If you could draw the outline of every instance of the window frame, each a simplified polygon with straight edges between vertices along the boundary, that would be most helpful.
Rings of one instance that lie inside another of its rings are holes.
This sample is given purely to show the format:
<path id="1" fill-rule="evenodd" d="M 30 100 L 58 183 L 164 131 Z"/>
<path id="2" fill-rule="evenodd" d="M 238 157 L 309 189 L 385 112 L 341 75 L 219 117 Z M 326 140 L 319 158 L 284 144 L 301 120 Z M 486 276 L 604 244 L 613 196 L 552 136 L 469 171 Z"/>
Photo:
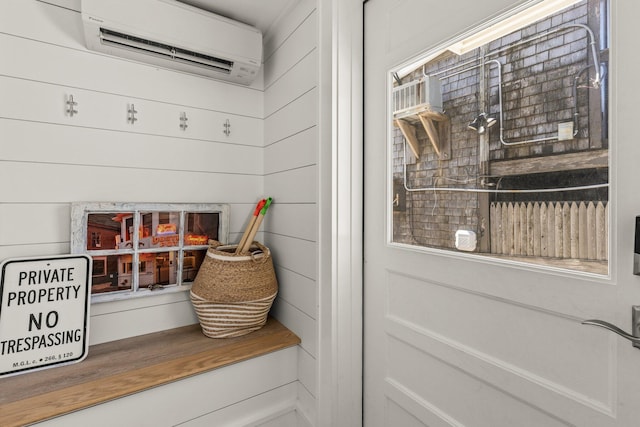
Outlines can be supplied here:
<path id="1" fill-rule="evenodd" d="M 186 232 L 185 221 L 189 213 L 218 213 L 218 241 L 223 244 L 227 244 L 229 237 L 230 208 L 228 204 L 213 203 L 139 203 L 117 202 L 76 202 L 71 204 L 71 253 L 88 255 L 99 260 L 108 256 L 132 255 L 132 263 L 138 264 L 138 268 L 132 268 L 132 285 L 130 290 L 104 293 L 91 295 L 91 304 L 142 297 L 153 295 L 188 291 L 191 287 L 191 282 L 183 282 L 182 275 L 183 255 L 187 251 L 208 249 L 208 244 L 200 245 L 185 245 L 184 236 Z M 134 245 L 129 249 L 88 249 L 88 243 L 91 236 L 88 230 L 88 223 L 89 215 L 96 214 L 108 214 L 129 213 L 133 215 L 133 227 L 135 241 L 139 238 L 138 233 L 143 214 L 153 212 L 170 212 L 178 214 L 182 225 L 178 231 L 179 243 L 175 246 L 152 249 L 139 248 Z M 139 253 L 176 252 L 178 261 L 176 283 L 152 288 L 140 288 L 139 283 L 140 267 Z"/>
<path id="2" fill-rule="evenodd" d="M 396 155 L 394 138 L 401 134 L 392 123 L 387 128 L 387 159 L 386 172 L 387 176 L 386 189 L 387 196 L 385 237 L 387 246 L 421 252 L 436 253 L 447 256 L 476 259 L 492 263 L 523 266 L 527 268 L 567 272 L 571 274 L 585 274 L 600 278 L 610 277 L 612 266 L 611 240 L 612 224 L 606 221 L 604 227 L 608 239 L 602 246 L 606 251 L 606 259 L 586 259 L 586 261 L 606 262 L 606 266 L 584 269 L 583 265 L 576 267 L 569 265 L 573 260 L 584 261 L 584 258 L 562 258 L 563 262 L 548 262 L 552 257 L 539 257 L 538 262 L 532 257 L 519 257 L 508 254 L 496 253 L 446 247 L 425 245 L 418 243 L 396 241 L 396 228 L 400 228 L 403 224 L 396 220 L 399 211 L 406 210 L 404 193 L 406 189 L 406 195 L 416 191 L 423 191 L 435 194 L 438 190 L 445 191 L 447 186 L 426 185 L 407 188 L 402 176 L 406 177 L 406 169 L 401 172 L 401 177 L 396 183 L 397 165 L 394 161 Z M 418 53 L 387 69 L 387 117 L 393 121 L 394 113 L 393 91 L 396 84 L 409 82 L 403 80 L 420 70 L 425 74 L 425 65 L 437 60 L 446 52 L 457 53 L 467 53 L 484 45 L 488 46 L 492 40 L 508 36 L 512 31 L 532 25 L 544 17 L 549 17 L 570 6 L 576 5 L 583 0 L 544 0 L 535 5 L 524 5 L 503 16 L 499 16 L 480 27 L 470 30 L 464 34 L 443 42 L 429 50 Z M 609 53 L 609 45 L 599 47 L 596 55 L 600 63 L 608 63 L 612 59 L 603 53 Z M 610 192 L 604 206 L 612 204 L 611 192 L 612 182 L 610 176 L 605 183 L 599 185 Z M 609 1 L 607 8 L 607 22 L 605 23 L 607 32 L 612 32 Z M 603 149 L 607 151 L 607 171 L 611 170 L 611 156 L 610 145 Z M 410 153 L 411 144 L 407 142 L 408 138 L 402 134 L 404 151 Z M 604 84 L 608 104 L 612 105 L 609 83 Z M 598 43 L 601 39 L 608 40 L 608 33 L 603 37 L 599 33 L 593 42 Z M 523 144 L 523 141 L 508 141 L 504 146 Z M 449 191 L 469 191 L 473 188 L 453 188 Z M 461 187 L 464 182 L 460 181 L 448 187 Z M 446 155 L 439 160 L 445 164 L 448 159 Z M 589 73 L 593 67 L 593 63 L 589 60 Z M 587 114 L 591 120 L 591 103 Z M 461 227 L 460 230 L 465 231 L 474 227 Z M 602 117 L 609 118 L 608 112 L 604 112 Z M 607 130 L 605 135 L 608 142 L 610 138 Z M 559 154 L 573 154 L 569 151 L 564 151 Z M 537 33 L 532 36 L 531 41 L 537 37 Z M 455 235 L 450 241 L 458 240 Z M 462 119 L 458 124 L 468 122 Z M 531 158 L 521 159 L 530 162 Z M 431 135 L 428 135 L 428 140 L 432 141 Z M 500 129 L 501 123 L 494 129 Z M 605 75 L 611 72 L 608 68 Z M 547 32 L 543 28 L 540 33 Z M 588 52 L 592 42 L 587 48 Z M 601 78 L 603 72 L 600 68 Z M 435 131 L 440 130 L 439 125 Z M 441 136 L 436 132 L 436 137 Z"/>
<path id="3" fill-rule="evenodd" d="M 100 271 L 103 273 L 98 275 L 101 276 L 106 276 L 107 274 L 107 257 L 105 256 L 96 256 L 92 257 L 92 275 L 96 275 L 95 271 L 96 271 L 95 265 L 99 265 L 101 266 Z"/>

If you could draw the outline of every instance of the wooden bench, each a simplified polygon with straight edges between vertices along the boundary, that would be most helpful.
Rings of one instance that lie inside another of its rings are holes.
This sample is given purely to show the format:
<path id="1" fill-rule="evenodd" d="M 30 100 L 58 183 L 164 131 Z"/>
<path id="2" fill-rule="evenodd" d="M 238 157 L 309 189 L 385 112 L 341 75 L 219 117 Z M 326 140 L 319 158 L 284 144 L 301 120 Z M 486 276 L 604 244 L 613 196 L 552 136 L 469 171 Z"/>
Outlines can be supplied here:
<path id="1" fill-rule="evenodd" d="M 45 420 L 192 376 L 299 344 L 300 339 L 276 320 L 271 318 L 262 329 L 242 337 L 227 339 L 212 339 L 202 335 L 199 324 L 92 346 L 85 360 L 76 364 L 0 379 L 0 425 L 4 427 L 25 425 Z"/>

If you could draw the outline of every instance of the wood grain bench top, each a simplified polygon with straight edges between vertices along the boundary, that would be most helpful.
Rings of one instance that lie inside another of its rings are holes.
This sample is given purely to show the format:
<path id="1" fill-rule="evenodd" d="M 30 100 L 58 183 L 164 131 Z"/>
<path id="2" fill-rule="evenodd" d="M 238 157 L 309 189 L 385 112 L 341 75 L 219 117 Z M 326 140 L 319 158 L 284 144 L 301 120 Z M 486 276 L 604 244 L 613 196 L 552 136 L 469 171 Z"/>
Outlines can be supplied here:
<path id="1" fill-rule="evenodd" d="M 198 324 L 122 340 L 91 346 L 86 359 L 79 363 L 0 379 L 0 425 L 4 427 L 25 425 L 41 421 L 138 392 L 299 344 L 300 339 L 276 320 L 269 317 L 267 324 L 259 330 L 241 337 L 225 339 L 212 339 L 203 335 Z"/>

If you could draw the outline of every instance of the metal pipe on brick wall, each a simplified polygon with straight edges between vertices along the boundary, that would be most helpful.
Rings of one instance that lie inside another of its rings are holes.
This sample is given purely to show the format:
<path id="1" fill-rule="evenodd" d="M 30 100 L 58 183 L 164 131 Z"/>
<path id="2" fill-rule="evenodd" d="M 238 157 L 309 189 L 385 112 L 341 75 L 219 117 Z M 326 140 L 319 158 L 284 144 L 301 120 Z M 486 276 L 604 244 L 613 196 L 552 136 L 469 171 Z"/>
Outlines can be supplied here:
<path id="1" fill-rule="evenodd" d="M 558 140 L 558 136 L 542 138 L 538 138 L 520 141 L 506 141 L 504 138 L 503 115 L 502 92 L 502 65 L 497 59 L 489 60 L 481 64 L 468 67 L 451 74 L 445 74 L 448 72 L 469 64 L 475 63 L 488 57 L 522 44 L 528 43 L 539 38 L 545 37 L 551 34 L 571 28 L 583 28 L 587 33 L 592 57 L 595 76 L 593 82 L 594 88 L 599 87 L 601 78 L 597 53 L 595 36 L 593 32 L 587 25 L 574 23 L 569 23 L 545 32 L 508 45 L 504 47 L 492 51 L 483 56 L 431 74 L 433 76 L 445 75 L 439 79 L 448 78 L 473 69 L 482 67 L 487 64 L 495 62 L 498 66 L 498 91 L 500 123 L 500 141 L 502 145 L 510 146 Z M 577 94 L 574 89 L 574 136 L 578 134 L 577 100 Z M 422 70 L 423 75 L 426 76 L 424 64 Z M 583 69 L 576 77 L 576 80 L 584 71 Z"/>
<path id="2" fill-rule="evenodd" d="M 571 28 L 581 28 L 586 31 L 589 39 L 589 43 L 593 60 L 594 74 L 595 72 L 594 84 L 596 88 L 600 83 L 601 76 L 600 75 L 599 64 L 597 52 L 595 36 L 591 28 L 584 24 L 574 23 L 568 23 L 558 27 L 537 35 L 529 37 L 518 42 L 515 42 L 495 50 L 488 52 L 486 56 L 490 56 L 495 55 L 505 50 L 530 42 L 539 38 L 545 37 L 553 33 L 565 30 Z"/>
<path id="3" fill-rule="evenodd" d="M 559 27 L 490 52 L 480 58 L 473 59 L 433 74 L 439 76 L 444 75 L 441 79 L 447 78 L 483 66 L 477 62 L 489 56 L 497 54 L 505 50 L 549 35 L 553 33 L 571 28 L 582 28 L 587 32 L 593 60 L 595 76 L 592 82 L 594 88 L 600 87 L 601 81 L 600 67 L 597 53 L 595 37 L 591 29 L 583 24 L 566 24 Z M 406 152 L 406 139 L 403 145 L 403 182 L 405 190 L 409 192 L 424 191 L 444 191 L 478 193 L 544 193 L 587 190 L 610 187 L 608 183 L 544 189 L 499 189 L 448 187 L 439 187 L 435 185 L 428 187 L 412 188 L 408 187 Z M 496 59 L 485 61 L 485 64 L 495 63 L 498 67 L 498 87 L 500 130 L 500 140 L 501 144 L 509 146 L 557 140 L 558 136 L 520 141 L 504 141 L 502 93 L 502 64 Z M 574 111 L 574 123 L 578 122 L 577 111 L 577 80 L 589 67 L 588 65 L 575 76 L 573 92 L 575 104 Z M 578 130 L 578 126 L 574 125 L 574 137 Z M 476 65 L 460 69 L 474 62 Z M 424 65 L 421 72 L 426 75 Z M 456 73 L 446 74 L 456 69 Z"/>
<path id="4" fill-rule="evenodd" d="M 494 63 L 498 65 L 498 88 L 499 108 L 499 112 L 500 130 L 499 137 L 501 144 L 507 146 L 520 145 L 529 143 L 533 143 L 557 140 L 558 138 L 557 136 L 541 138 L 532 139 L 520 141 L 513 141 L 509 142 L 504 140 L 504 126 L 503 115 L 502 92 L 502 64 L 497 60 L 490 60 L 486 63 Z"/>
<path id="5" fill-rule="evenodd" d="M 596 87 L 599 85 L 601 77 L 600 75 L 595 36 L 592 30 L 587 26 L 583 24 L 566 24 L 559 27 L 519 41 L 489 52 L 484 56 L 485 58 L 491 56 L 496 55 L 504 51 L 523 44 L 528 43 L 539 38 L 545 37 L 553 33 L 568 29 L 574 27 L 586 29 L 590 41 L 589 42 L 594 63 L 594 70 L 595 74 L 594 83 Z M 479 67 L 481 65 L 475 65 L 451 74 L 446 74 L 450 71 L 463 67 L 467 65 L 476 63 L 482 59 L 480 58 L 476 58 L 439 71 L 429 74 L 431 76 L 437 76 L 446 75 L 440 79 L 448 78 L 469 70 Z M 423 76 L 427 76 L 425 69 L 425 64 L 422 67 L 422 72 Z"/>
<path id="6" fill-rule="evenodd" d="M 593 59 L 593 63 L 595 75 L 593 82 L 594 88 L 597 88 L 600 84 L 599 62 L 595 45 L 595 37 L 593 31 L 587 26 L 583 24 L 566 24 L 557 28 L 508 46 L 508 47 L 492 51 L 488 55 L 497 53 L 507 48 L 511 48 L 520 44 L 563 30 L 576 27 L 586 30 L 590 41 L 591 52 Z M 520 145 L 530 143 L 543 142 L 547 141 L 558 140 L 558 137 L 551 137 L 541 138 L 519 141 L 506 141 L 504 138 L 503 115 L 502 96 L 502 64 L 496 59 L 485 62 L 488 63 L 496 63 L 498 66 L 498 90 L 500 118 L 500 143 L 507 146 Z M 574 90 L 574 123 L 578 122 L 577 111 L 577 91 Z M 574 128 L 574 136 L 578 134 L 577 125 Z M 577 79 L 584 70 L 581 70 L 576 77 Z"/>

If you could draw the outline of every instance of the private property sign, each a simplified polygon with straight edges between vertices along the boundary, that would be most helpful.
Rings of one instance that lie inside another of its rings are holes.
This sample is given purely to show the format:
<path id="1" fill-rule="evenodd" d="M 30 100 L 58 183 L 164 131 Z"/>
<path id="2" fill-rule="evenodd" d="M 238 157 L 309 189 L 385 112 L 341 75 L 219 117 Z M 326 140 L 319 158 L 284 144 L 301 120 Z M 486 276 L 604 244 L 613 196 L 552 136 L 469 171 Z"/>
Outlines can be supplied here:
<path id="1" fill-rule="evenodd" d="M 82 361 L 86 357 L 88 349 L 88 315 L 90 300 L 91 258 L 84 255 L 69 255 L 44 258 L 28 258 L 7 260 L 1 264 L 0 291 L 0 377 Z"/>

